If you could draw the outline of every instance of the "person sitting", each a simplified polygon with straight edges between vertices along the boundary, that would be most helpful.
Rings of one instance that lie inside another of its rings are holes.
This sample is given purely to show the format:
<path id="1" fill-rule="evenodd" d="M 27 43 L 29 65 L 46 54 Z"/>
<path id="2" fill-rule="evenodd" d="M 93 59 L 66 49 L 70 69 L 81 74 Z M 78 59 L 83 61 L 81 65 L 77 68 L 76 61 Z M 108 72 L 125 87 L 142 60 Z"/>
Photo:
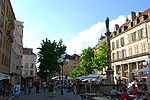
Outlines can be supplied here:
<path id="1" fill-rule="evenodd" d="M 100 82 L 99 76 L 95 79 L 95 83 L 97 84 L 101 83 Z"/>
<path id="2" fill-rule="evenodd" d="M 143 86 L 141 90 L 143 91 L 141 92 L 144 92 L 148 91 L 148 86 L 145 84 L 143 84 Z"/>
<path id="3" fill-rule="evenodd" d="M 111 91 L 111 98 L 113 99 L 114 98 L 118 98 L 118 92 L 115 88 L 114 86 L 113 89 Z"/>
<path id="4" fill-rule="evenodd" d="M 127 90 L 123 90 L 122 93 L 121 100 L 129 100 L 129 93 L 128 95 Z"/>
<path id="5" fill-rule="evenodd" d="M 133 84 L 133 89 L 131 90 L 131 94 L 134 95 L 139 92 L 137 88 L 136 89 L 135 84 Z"/>
<path id="6" fill-rule="evenodd" d="M 136 98 L 133 99 L 135 100 L 143 100 L 143 98 L 142 98 L 140 93 L 138 93 L 140 92 L 136 93 Z"/>
<path id="7" fill-rule="evenodd" d="M 126 85 L 123 85 L 121 89 L 120 87 L 120 92 L 127 91 L 127 89 Z"/>

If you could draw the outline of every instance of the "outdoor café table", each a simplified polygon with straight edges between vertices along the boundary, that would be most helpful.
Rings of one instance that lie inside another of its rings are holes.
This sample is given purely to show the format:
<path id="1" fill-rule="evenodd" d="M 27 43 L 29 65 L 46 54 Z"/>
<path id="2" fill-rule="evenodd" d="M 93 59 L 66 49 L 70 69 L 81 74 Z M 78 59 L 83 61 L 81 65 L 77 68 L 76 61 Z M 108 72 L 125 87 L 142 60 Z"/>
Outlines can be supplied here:
<path id="1" fill-rule="evenodd" d="M 90 100 L 111 100 L 105 97 L 92 97 L 92 99 Z"/>

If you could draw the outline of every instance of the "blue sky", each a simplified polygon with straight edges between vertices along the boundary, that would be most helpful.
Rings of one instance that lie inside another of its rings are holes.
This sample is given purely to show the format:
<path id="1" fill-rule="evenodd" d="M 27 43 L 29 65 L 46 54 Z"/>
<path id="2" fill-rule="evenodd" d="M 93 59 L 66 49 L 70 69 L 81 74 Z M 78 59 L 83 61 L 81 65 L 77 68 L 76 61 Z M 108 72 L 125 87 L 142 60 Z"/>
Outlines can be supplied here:
<path id="1" fill-rule="evenodd" d="M 16 16 L 17 20 L 24 22 L 24 35 L 23 39 L 24 47 L 26 47 L 33 48 L 35 53 L 39 52 L 35 49 L 38 48 L 43 39 L 47 38 L 53 41 L 54 40 L 58 40 L 62 39 L 67 47 L 67 52 L 70 54 L 77 53 L 81 53 L 81 51 L 89 46 L 93 47 L 98 41 L 99 36 L 100 38 L 100 34 L 105 32 L 105 28 L 104 21 L 107 16 L 110 18 L 110 27 L 113 32 L 114 23 L 115 24 L 117 23 L 121 25 L 125 20 L 125 16 L 130 14 L 131 11 L 136 11 L 134 12 L 143 11 L 150 7 L 149 0 L 11 0 L 12 5 Z"/>

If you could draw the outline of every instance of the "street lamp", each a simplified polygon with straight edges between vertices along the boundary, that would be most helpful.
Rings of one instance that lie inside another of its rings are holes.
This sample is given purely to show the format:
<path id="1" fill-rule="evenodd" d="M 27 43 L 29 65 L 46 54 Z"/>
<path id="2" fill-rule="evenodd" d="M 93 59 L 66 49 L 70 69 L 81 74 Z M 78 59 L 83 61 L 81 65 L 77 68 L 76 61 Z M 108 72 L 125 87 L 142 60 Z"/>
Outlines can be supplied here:
<path id="1" fill-rule="evenodd" d="M 64 64 L 69 62 L 69 59 L 65 59 L 65 54 L 60 55 L 62 56 L 57 60 L 58 64 L 59 62 L 62 68 L 62 82 L 61 85 L 62 83 L 61 90 L 61 95 L 63 95 L 63 66 Z"/>

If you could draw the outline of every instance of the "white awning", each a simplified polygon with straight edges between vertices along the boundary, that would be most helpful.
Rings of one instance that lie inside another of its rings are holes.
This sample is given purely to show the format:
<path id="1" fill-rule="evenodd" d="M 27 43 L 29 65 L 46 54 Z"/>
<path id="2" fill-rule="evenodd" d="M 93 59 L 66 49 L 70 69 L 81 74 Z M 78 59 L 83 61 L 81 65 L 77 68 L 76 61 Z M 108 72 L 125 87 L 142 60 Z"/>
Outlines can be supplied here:
<path id="1" fill-rule="evenodd" d="M 5 74 L 1 73 L 0 74 L 0 80 L 6 79 L 10 79 L 10 75 Z"/>
<path id="2" fill-rule="evenodd" d="M 130 73 L 141 72 L 149 72 L 150 71 L 150 67 L 146 67 L 132 72 Z"/>

